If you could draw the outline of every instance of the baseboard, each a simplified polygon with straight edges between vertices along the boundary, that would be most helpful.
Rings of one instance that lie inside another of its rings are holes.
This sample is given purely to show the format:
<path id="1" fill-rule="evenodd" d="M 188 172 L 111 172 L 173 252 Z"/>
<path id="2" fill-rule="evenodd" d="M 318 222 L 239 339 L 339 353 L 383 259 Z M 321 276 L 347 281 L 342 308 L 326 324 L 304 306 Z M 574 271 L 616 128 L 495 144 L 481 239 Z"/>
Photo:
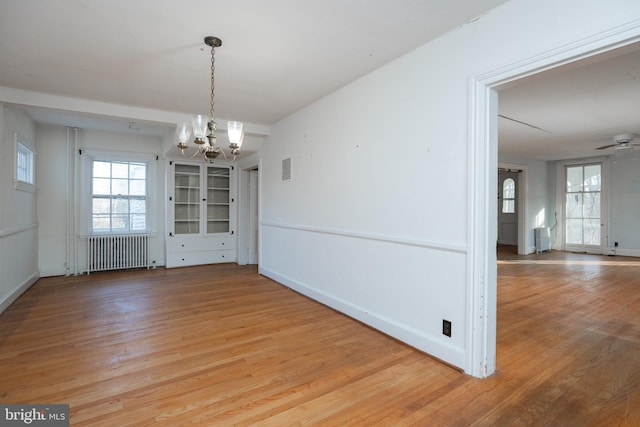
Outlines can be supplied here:
<path id="1" fill-rule="evenodd" d="M 39 271 L 35 273 L 21 284 L 3 300 L 0 303 L 0 314 L 2 313 L 16 300 L 37 281 L 40 277 Z"/>
<path id="2" fill-rule="evenodd" d="M 464 370 L 466 353 L 460 349 L 438 341 L 432 336 L 416 329 L 379 314 L 370 311 L 365 308 L 323 292 L 311 286 L 307 285 L 268 269 L 260 267 L 259 273 L 310 298 L 330 307 L 409 345 L 419 350 L 429 354 L 447 363 Z"/>
<path id="3" fill-rule="evenodd" d="M 624 249 L 618 248 L 617 250 L 613 250 L 616 248 L 609 248 L 610 251 L 609 254 L 610 255 L 626 256 L 633 257 L 640 257 L 640 250 L 628 249 Z"/>

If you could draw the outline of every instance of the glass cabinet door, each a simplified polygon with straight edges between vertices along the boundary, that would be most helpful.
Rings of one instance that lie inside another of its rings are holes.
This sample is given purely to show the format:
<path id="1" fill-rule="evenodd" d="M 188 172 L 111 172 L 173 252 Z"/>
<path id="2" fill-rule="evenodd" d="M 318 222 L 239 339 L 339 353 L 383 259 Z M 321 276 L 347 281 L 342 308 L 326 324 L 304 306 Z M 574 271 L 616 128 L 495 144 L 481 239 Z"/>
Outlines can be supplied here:
<path id="1" fill-rule="evenodd" d="M 195 165 L 175 164 L 174 187 L 175 192 L 174 211 L 174 228 L 175 234 L 198 234 L 200 230 L 200 166 Z"/>
<path id="2" fill-rule="evenodd" d="M 226 167 L 221 167 L 207 166 L 206 189 L 207 193 L 206 202 L 206 233 L 228 233 L 230 229 L 230 169 Z"/>

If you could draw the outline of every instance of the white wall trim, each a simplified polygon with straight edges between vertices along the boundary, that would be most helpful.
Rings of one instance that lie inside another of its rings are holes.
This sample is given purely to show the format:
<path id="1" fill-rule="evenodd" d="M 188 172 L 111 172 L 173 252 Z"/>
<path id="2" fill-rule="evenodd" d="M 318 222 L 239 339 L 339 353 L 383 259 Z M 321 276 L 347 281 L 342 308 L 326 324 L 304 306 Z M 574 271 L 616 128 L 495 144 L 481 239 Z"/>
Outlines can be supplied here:
<path id="1" fill-rule="evenodd" d="M 612 255 L 615 260 L 615 256 L 634 257 L 640 257 L 640 250 L 631 249 L 617 248 L 617 250 L 613 250 L 616 248 L 609 248 L 608 251 L 607 255 Z"/>
<path id="2" fill-rule="evenodd" d="M 316 233 L 334 235 L 359 239 L 372 240 L 408 246 L 412 246 L 442 251 L 462 254 L 466 254 L 467 250 L 466 246 L 461 244 L 438 242 L 409 239 L 393 236 L 389 236 L 370 233 L 365 233 L 327 227 L 321 227 L 291 224 L 287 224 L 271 222 L 260 222 L 261 226 L 295 230 Z"/>
<path id="3" fill-rule="evenodd" d="M 23 225 L 5 229 L 0 229 L 0 238 L 4 238 L 27 231 L 40 227 L 38 222 L 34 222 L 34 223 L 26 225 Z"/>
<path id="4" fill-rule="evenodd" d="M 497 191 L 497 93 L 479 80 L 471 79 L 470 84 L 469 140 L 467 165 L 468 171 L 468 215 L 469 221 L 467 234 L 469 254 L 467 258 L 467 325 L 465 372 L 473 376 L 482 378 L 490 375 L 495 371 L 496 361 L 496 308 L 491 305 L 497 301 L 490 296 L 496 294 L 497 275 L 495 245 L 497 241 L 497 204 L 495 198 Z"/>
<path id="5" fill-rule="evenodd" d="M 487 377 L 495 371 L 497 314 L 497 267 L 495 262 L 496 218 L 497 207 L 495 201 L 497 174 L 497 95 L 495 88 L 503 84 L 556 67 L 631 44 L 640 40 L 640 18 L 635 17 L 625 22 L 615 22 L 597 32 L 573 40 L 554 48 L 547 49 L 523 59 L 480 75 L 470 77 L 469 89 L 470 98 L 468 157 L 469 183 L 470 193 L 468 197 L 469 212 L 468 217 L 468 281 L 467 286 L 469 322 L 468 327 L 466 372 L 477 377 Z"/>
<path id="6" fill-rule="evenodd" d="M 306 284 L 292 279 L 286 276 L 259 266 L 259 273 L 308 297 L 332 308 L 397 339 L 406 343 L 437 358 L 444 360 L 455 366 L 463 366 L 465 357 L 464 351 L 439 340 L 435 337 L 385 316 L 321 291 Z"/>
<path id="7" fill-rule="evenodd" d="M 27 290 L 40 278 L 39 272 L 35 272 L 21 284 L 12 292 L 7 295 L 4 300 L 0 301 L 0 314 L 2 313 L 15 301 Z"/>

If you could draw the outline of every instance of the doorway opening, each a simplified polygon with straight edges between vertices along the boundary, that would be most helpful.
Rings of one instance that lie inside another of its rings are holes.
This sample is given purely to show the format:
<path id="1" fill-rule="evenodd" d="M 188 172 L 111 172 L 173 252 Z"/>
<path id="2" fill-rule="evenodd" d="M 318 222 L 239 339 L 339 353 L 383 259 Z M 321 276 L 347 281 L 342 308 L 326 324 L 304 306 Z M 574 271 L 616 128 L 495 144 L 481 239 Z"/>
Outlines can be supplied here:
<path id="1" fill-rule="evenodd" d="M 564 194 L 564 246 L 567 251 L 603 254 L 603 228 L 605 223 L 603 217 L 602 193 L 604 188 L 602 169 L 602 163 L 593 163 L 589 164 L 567 165 L 564 169 L 565 181 Z"/>
<path id="2" fill-rule="evenodd" d="M 526 228 L 527 220 L 527 166 L 500 162 L 498 166 L 497 219 L 497 244 L 504 246 L 513 246 L 514 252 L 522 255 L 530 253 L 531 242 L 528 241 Z"/>
<path id="3" fill-rule="evenodd" d="M 544 53 L 476 77 L 472 82 L 472 125 L 469 152 L 470 179 L 469 208 L 469 235 L 468 278 L 469 312 L 467 346 L 468 351 L 466 372 L 478 377 L 485 377 L 492 374 L 496 367 L 497 301 L 497 263 L 495 245 L 497 238 L 497 205 L 496 200 L 498 177 L 498 141 L 497 128 L 498 106 L 498 89 L 508 84 L 516 84 L 519 79 L 541 73 L 556 67 L 599 55 L 636 43 L 640 40 L 640 23 L 634 21 L 625 27 L 616 25 L 589 37 L 549 50 Z"/>
<path id="4" fill-rule="evenodd" d="M 260 257 L 260 176 L 258 165 L 253 165 L 239 171 L 239 224 L 238 247 L 238 264 L 243 265 L 259 265 Z"/>

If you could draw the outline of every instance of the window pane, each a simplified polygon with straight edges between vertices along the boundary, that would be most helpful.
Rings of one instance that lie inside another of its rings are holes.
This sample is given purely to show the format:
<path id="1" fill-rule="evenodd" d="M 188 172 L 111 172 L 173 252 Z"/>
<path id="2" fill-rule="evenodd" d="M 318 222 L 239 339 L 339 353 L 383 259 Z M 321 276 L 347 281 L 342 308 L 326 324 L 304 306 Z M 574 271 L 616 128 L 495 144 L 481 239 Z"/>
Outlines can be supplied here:
<path id="1" fill-rule="evenodd" d="M 583 166 L 577 167 L 567 167 L 567 192 L 577 192 L 582 191 L 583 185 Z"/>
<path id="2" fill-rule="evenodd" d="M 503 182 L 503 198 L 508 199 L 513 199 L 515 196 L 515 182 L 513 179 L 509 178 Z"/>
<path id="3" fill-rule="evenodd" d="M 21 143 L 17 143 L 16 151 L 15 176 L 16 180 L 31 184 L 35 184 L 34 169 L 33 163 L 34 161 L 34 154 L 32 150 Z"/>
<path id="4" fill-rule="evenodd" d="M 566 243 L 571 244 L 582 244 L 582 219 L 567 219 L 566 228 Z"/>
<path id="5" fill-rule="evenodd" d="M 112 165 L 112 178 L 125 178 L 125 179 L 129 177 L 128 170 L 129 172 L 129 164 L 127 163 L 123 163 L 113 162 Z"/>
<path id="6" fill-rule="evenodd" d="M 129 194 L 132 195 L 142 196 L 146 195 L 146 181 L 142 180 L 131 180 L 130 183 L 130 190 Z"/>
<path id="7" fill-rule="evenodd" d="M 115 213 L 112 217 L 112 231 L 128 231 L 129 227 L 128 226 L 128 222 L 129 216 L 127 215 L 115 215 Z"/>
<path id="8" fill-rule="evenodd" d="M 583 193 L 583 198 L 584 202 L 583 207 L 583 217 L 585 218 L 600 219 L 600 193 Z"/>
<path id="9" fill-rule="evenodd" d="M 601 191 L 601 184 L 600 165 L 590 165 L 584 167 L 584 191 Z"/>
<path id="10" fill-rule="evenodd" d="M 129 178 L 132 179 L 142 179 L 142 180 L 146 179 L 146 164 L 142 163 L 131 163 L 129 169 Z"/>
<path id="11" fill-rule="evenodd" d="M 94 178 L 93 181 L 93 194 L 96 195 L 109 195 L 111 194 L 110 187 L 111 180 L 110 179 L 100 178 Z"/>
<path id="12" fill-rule="evenodd" d="M 93 163 L 93 177 L 97 177 L 108 178 L 111 176 L 111 163 L 109 162 L 95 161 Z"/>
<path id="13" fill-rule="evenodd" d="M 585 219 L 583 224 L 584 228 L 584 244 L 595 245 L 600 245 L 600 232 L 601 228 L 599 219 L 595 220 L 596 219 Z"/>
<path id="14" fill-rule="evenodd" d="M 130 212 L 133 213 L 142 214 L 146 213 L 146 200 L 144 199 L 132 199 L 130 202 Z"/>
<path id="15" fill-rule="evenodd" d="M 514 200 L 503 200 L 503 204 L 502 213 L 515 213 L 515 205 Z"/>
<path id="16" fill-rule="evenodd" d="M 131 230 L 134 231 L 142 231 L 146 230 L 146 215 L 144 214 L 132 214 L 131 217 Z"/>
<path id="17" fill-rule="evenodd" d="M 93 214 L 107 214 L 107 216 L 110 212 L 110 207 L 111 205 L 110 198 L 93 198 L 93 205 L 92 210 Z"/>
<path id="18" fill-rule="evenodd" d="M 112 212 L 115 214 L 128 214 L 129 212 L 129 206 L 128 199 L 122 198 L 115 198 L 113 199 L 112 200 Z"/>
<path id="19" fill-rule="evenodd" d="M 128 186 L 129 182 L 127 179 L 112 179 L 112 195 L 128 195 L 129 193 L 128 189 L 129 185 Z"/>
<path id="20" fill-rule="evenodd" d="M 110 231 L 110 218 L 109 216 L 101 215 L 94 215 L 92 221 L 92 227 L 93 231 L 103 232 L 108 231 Z"/>
<path id="21" fill-rule="evenodd" d="M 574 193 L 570 194 L 566 194 L 566 218 L 582 218 L 582 209 L 583 211 L 582 203 L 583 193 Z"/>
<path id="22" fill-rule="evenodd" d="M 27 157 L 26 153 L 19 148 L 17 154 L 17 162 L 16 179 L 27 183 L 28 178 L 27 173 Z"/>

